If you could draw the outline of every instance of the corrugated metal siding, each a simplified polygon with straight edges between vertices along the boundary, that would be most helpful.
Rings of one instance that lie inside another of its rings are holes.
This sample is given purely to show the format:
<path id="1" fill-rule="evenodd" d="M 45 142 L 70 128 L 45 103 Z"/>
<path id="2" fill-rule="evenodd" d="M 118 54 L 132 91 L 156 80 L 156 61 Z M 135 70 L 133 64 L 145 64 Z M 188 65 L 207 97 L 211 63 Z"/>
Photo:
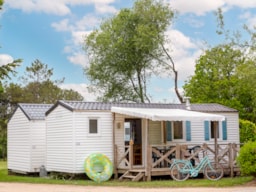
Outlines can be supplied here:
<path id="1" fill-rule="evenodd" d="M 149 144 L 161 144 L 161 133 L 162 135 L 161 126 L 161 122 L 159 121 L 149 121 Z"/>
<path id="2" fill-rule="evenodd" d="M 31 147 L 30 145 L 31 151 L 31 170 L 37 172 L 41 171 L 40 170 L 40 168 L 43 164 L 45 167 L 46 149 L 46 124 L 45 120 L 35 120 L 30 122 L 31 127 L 30 128 L 30 133 Z"/>
<path id="3" fill-rule="evenodd" d="M 238 113 L 220 113 L 220 115 L 224 115 L 227 119 L 227 139 L 226 143 L 240 143 L 239 126 L 239 118 Z"/>
<path id="4" fill-rule="evenodd" d="M 49 171 L 64 172 L 73 173 L 74 169 L 74 158 L 73 137 L 73 129 L 72 116 L 73 116 L 72 112 L 60 106 L 59 106 L 47 116 L 46 121 L 47 125 L 46 132 L 46 169 Z"/>
<path id="5" fill-rule="evenodd" d="M 222 115 L 226 117 L 227 121 L 227 140 L 223 140 L 222 137 L 222 126 L 221 121 L 219 125 L 220 127 L 220 137 L 218 140 L 218 144 L 237 143 L 241 142 L 240 141 L 239 134 L 239 125 L 238 121 L 239 121 L 238 113 L 213 113 L 215 114 Z M 204 122 L 202 121 L 191 121 L 191 141 L 188 141 L 190 142 L 184 140 L 182 141 L 172 141 L 168 143 L 170 144 L 174 143 L 185 144 L 190 144 L 190 143 L 194 144 L 198 144 L 200 145 L 204 143 L 210 144 L 214 144 L 214 139 L 210 139 L 209 141 L 205 141 L 204 128 Z"/>
<path id="6" fill-rule="evenodd" d="M 90 111 L 92 112 L 74 112 L 74 123 L 75 131 L 74 129 L 75 137 L 75 166 L 76 164 L 75 171 L 77 173 L 84 173 L 84 169 L 83 167 L 85 159 L 92 153 L 102 153 L 109 157 L 113 163 L 113 144 L 112 121 L 112 112 L 96 112 Z M 94 118 L 98 119 L 98 128 L 99 134 L 95 135 L 89 134 L 89 118 Z"/>
<path id="7" fill-rule="evenodd" d="M 220 137 L 218 140 L 218 144 L 237 143 L 241 142 L 240 141 L 239 136 L 239 122 L 238 124 L 239 118 L 237 113 L 214 113 L 217 114 L 222 115 L 226 117 L 227 121 L 227 140 L 223 140 L 222 137 L 222 125 L 221 121 L 219 124 L 220 128 Z M 191 143 L 203 143 L 214 144 L 214 139 L 210 139 L 210 141 L 205 141 L 204 132 L 204 122 L 198 122 L 193 121 L 192 123 L 191 121 L 191 127 L 192 139 Z"/>
<path id="8" fill-rule="evenodd" d="M 29 132 L 30 127 L 30 123 L 27 118 L 24 114 L 20 109 L 17 109 L 15 114 L 9 122 L 7 127 L 8 131 L 7 141 L 8 151 L 8 162 L 7 160 L 8 165 L 8 169 L 25 172 L 30 172 L 30 151 L 31 153 L 30 146 L 30 130 Z"/>

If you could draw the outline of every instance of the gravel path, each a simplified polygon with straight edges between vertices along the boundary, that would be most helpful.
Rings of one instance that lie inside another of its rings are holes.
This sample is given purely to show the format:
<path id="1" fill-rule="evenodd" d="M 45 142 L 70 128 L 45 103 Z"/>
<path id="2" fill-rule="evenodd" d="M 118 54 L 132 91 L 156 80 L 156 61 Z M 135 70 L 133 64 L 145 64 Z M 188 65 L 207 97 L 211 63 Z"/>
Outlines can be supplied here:
<path id="1" fill-rule="evenodd" d="M 239 187 L 217 188 L 171 188 L 173 189 L 167 188 L 149 188 L 145 189 L 141 188 L 137 188 L 117 187 L 104 187 L 86 186 L 64 185 L 57 185 L 41 184 L 37 184 L 15 183 L 1 183 L 0 181 L 0 192 L 146 192 L 200 192 L 256 192 L 256 186 L 245 186 Z"/>

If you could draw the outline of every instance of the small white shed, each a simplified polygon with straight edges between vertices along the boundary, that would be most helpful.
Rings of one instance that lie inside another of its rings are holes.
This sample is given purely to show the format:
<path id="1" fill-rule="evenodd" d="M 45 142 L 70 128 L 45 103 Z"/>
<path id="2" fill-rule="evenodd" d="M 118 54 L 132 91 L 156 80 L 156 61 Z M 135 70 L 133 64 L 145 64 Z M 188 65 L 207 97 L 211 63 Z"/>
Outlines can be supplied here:
<path id="1" fill-rule="evenodd" d="M 111 110 L 99 110 L 98 105 L 79 101 L 58 101 L 55 105 L 46 112 L 46 120 L 47 124 L 46 135 L 46 167 L 47 171 L 52 172 L 74 173 L 75 174 L 84 173 L 84 169 L 83 167 L 85 159 L 92 153 L 103 153 L 113 161 L 113 128 L 112 124 L 113 122 Z"/>
<path id="2" fill-rule="evenodd" d="M 8 155 L 7 153 L 8 163 L 8 170 L 12 172 L 23 173 L 25 174 L 39 172 L 41 166 L 45 164 L 45 155 L 46 143 L 45 133 L 46 127 L 45 116 L 45 112 L 53 105 L 47 104 L 35 104 L 19 103 L 13 114 L 9 120 L 7 127 L 7 147 Z"/>

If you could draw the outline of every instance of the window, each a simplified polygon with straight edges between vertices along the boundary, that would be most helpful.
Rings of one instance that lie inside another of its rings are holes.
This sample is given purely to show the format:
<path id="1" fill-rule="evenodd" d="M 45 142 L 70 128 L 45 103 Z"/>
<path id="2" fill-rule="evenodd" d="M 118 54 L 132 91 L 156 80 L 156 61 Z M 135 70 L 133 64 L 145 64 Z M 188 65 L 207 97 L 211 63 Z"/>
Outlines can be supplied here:
<path id="1" fill-rule="evenodd" d="M 186 121 L 186 125 L 184 121 L 166 121 L 165 127 L 166 129 L 166 141 L 179 140 L 184 140 L 191 141 L 191 126 L 190 121 Z"/>
<path id="2" fill-rule="evenodd" d="M 220 134 L 219 133 L 219 122 L 217 121 L 211 121 L 210 124 L 210 129 L 211 139 L 214 139 L 215 137 L 215 129 L 217 132 L 217 137 L 218 139 Z"/>
<path id="3" fill-rule="evenodd" d="M 183 125 L 182 121 L 174 121 L 173 124 L 173 139 L 183 139 Z"/>
<path id="4" fill-rule="evenodd" d="M 92 134 L 97 134 L 98 132 L 98 120 L 96 119 L 90 119 L 89 122 L 89 133 Z"/>
<path id="5" fill-rule="evenodd" d="M 125 133 L 125 141 L 130 141 L 130 122 L 126 122 L 124 123 Z"/>

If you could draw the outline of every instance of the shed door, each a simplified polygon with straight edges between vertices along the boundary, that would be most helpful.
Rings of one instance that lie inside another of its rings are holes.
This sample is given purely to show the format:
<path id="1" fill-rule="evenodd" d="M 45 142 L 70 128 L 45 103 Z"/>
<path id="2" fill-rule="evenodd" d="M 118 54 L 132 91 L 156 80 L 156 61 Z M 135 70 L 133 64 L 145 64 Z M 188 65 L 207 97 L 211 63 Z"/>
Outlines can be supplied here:
<path id="1" fill-rule="evenodd" d="M 133 144 L 133 157 L 134 161 L 133 164 L 136 165 L 141 165 L 142 163 L 142 138 L 141 123 L 141 119 L 125 119 L 125 125 L 124 123 L 125 133 L 125 145 L 129 145 L 131 140 L 132 140 Z"/>

